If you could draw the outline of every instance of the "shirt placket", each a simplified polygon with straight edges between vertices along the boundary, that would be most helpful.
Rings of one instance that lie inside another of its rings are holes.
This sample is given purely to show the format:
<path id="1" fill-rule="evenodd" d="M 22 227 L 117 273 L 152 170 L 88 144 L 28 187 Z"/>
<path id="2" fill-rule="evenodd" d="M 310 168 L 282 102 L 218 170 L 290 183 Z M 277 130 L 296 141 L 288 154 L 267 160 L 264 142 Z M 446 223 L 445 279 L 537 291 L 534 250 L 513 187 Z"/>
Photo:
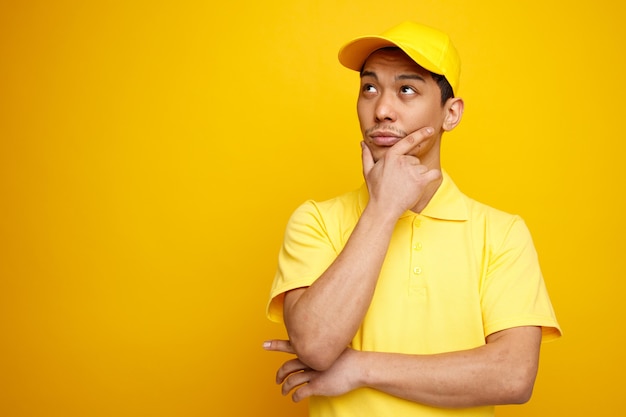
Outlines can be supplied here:
<path id="1" fill-rule="evenodd" d="M 412 221 L 411 255 L 411 259 L 409 275 L 409 295 L 413 296 L 426 297 L 426 272 L 424 269 L 423 241 L 422 239 L 423 233 L 421 232 L 423 220 L 422 216 L 416 215 Z"/>

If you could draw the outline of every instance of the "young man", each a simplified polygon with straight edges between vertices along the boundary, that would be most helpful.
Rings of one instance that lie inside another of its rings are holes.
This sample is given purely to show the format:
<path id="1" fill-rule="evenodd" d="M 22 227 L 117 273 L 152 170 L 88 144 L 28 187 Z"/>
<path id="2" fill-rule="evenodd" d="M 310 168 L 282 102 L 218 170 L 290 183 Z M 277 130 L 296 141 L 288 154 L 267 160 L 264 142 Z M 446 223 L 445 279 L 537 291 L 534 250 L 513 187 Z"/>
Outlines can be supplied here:
<path id="1" fill-rule="evenodd" d="M 441 135 L 457 126 L 463 114 L 463 100 L 456 97 L 461 61 L 447 34 L 407 21 L 378 36 L 358 37 L 339 50 L 341 64 L 361 73 L 357 110 L 362 133 L 362 161 L 365 184 L 359 189 L 325 202 L 304 202 L 289 220 L 268 307 L 269 319 L 284 322 L 290 341 L 274 340 L 264 343 L 265 349 L 293 353 L 297 357 L 284 363 L 277 373 L 277 383 L 297 401 L 310 397 L 310 416 L 493 416 L 495 404 L 523 403 L 530 398 L 537 370 L 541 341 L 561 335 L 545 286 L 532 240 L 523 220 L 472 200 L 461 193 L 440 166 Z"/>

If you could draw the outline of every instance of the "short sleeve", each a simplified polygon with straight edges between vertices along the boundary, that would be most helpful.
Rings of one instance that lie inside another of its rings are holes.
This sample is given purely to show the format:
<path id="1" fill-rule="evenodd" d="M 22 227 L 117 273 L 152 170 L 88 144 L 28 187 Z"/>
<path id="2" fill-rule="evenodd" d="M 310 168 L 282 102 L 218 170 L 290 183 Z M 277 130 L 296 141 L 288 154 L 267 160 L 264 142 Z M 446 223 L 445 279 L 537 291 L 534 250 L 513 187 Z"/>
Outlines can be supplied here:
<path id="1" fill-rule="evenodd" d="M 551 304 L 540 267 L 537 254 L 528 228 L 521 218 L 515 216 L 508 227 L 504 228 L 504 234 L 492 240 L 493 247 L 488 248 L 489 252 L 487 272 L 481 293 L 481 298 L 485 336 L 508 328 L 523 326 L 541 326 L 544 341 L 556 338 L 562 334 Z"/>
<path id="2" fill-rule="evenodd" d="M 308 200 L 295 210 L 288 221 L 282 246 L 279 252 L 277 269 L 271 289 L 269 302 L 267 308 L 267 315 L 270 320 L 277 322 L 282 322 L 284 294 L 290 290 L 309 286 L 327 269 L 337 256 L 338 252 L 328 235 L 327 229 L 323 218 L 316 203 Z"/>

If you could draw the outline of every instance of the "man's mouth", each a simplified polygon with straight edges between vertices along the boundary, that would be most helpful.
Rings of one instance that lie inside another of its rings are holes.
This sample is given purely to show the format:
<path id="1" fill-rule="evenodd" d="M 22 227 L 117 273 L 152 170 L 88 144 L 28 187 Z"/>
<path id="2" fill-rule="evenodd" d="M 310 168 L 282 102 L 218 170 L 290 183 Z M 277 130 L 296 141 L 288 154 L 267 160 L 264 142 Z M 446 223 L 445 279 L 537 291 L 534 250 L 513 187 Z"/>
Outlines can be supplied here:
<path id="1" fill-rule="evenodd" d="M 381 146 L 385 147 L 392 146 L 403 138 L 395 132 L 385 131 L 378 131 L 370 134 L 369 136 L 371 140 L 374 145 Z"/>

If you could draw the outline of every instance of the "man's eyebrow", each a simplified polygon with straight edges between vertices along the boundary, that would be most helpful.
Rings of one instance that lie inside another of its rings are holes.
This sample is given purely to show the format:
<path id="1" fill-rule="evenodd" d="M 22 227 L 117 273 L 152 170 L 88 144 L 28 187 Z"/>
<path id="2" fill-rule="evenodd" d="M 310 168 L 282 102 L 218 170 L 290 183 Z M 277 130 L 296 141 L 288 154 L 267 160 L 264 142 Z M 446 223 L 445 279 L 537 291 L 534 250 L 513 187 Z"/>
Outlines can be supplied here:
<path id="1" fill-rule="evenodd" d="M 421 75 L 417 74 L 401 74 L 396 77 L 396 80 L 416 80 L 424 82 L 426 82 L 426 80 Z M 366 77 L 371 77 L 375 79 L 375 80 L 379 80 L 375 72 L 371 71 L 362 71 L 361 74 L 361 78 Z"/>
<path id="2" fill-rule="evenodd" d="M 361 78 L 369 76 L 372 77 L 377 80 L 378 79 L 377 74 L 372 71 L 362 71 L 360 75 L 361 77 Z"/>
<path id="3" fill-rule="evenodd" d="M 424 82 L 426 81 L 421 75 L 417 74 L 402 74 L 396 77 L 397 80 L 418 80 Z"/>

